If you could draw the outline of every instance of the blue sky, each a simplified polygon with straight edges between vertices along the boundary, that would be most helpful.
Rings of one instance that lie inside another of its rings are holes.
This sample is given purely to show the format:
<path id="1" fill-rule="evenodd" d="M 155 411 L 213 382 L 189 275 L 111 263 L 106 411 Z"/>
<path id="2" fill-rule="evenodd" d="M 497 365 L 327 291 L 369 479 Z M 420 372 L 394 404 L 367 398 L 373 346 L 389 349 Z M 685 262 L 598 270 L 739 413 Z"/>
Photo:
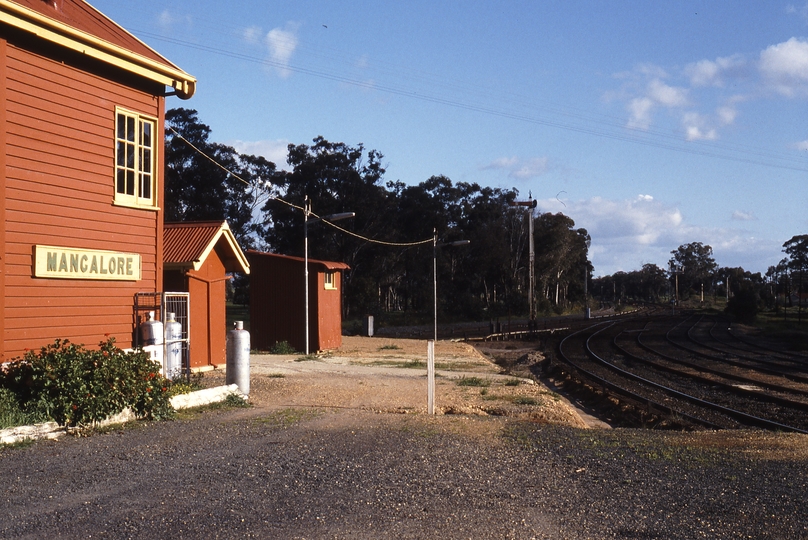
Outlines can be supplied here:
<path id="1" fill-rule="evenodd" d="M 555 3 L 535 1 L 466 2 L 288 1 L 90 0 L 91 4 L 198 79 L 197 95 L 188 102 L 170 97 L 166 106 L 193 108 L 212 129 L 212 139 L 285 165 L 286 144 L 309 144 L 315 136 L 382 151 L 388 179 L 415 185 L 438 173 L 458 181 L 518 190 L 537 199 L 541 211 L 564 212 L 592 234 L 590 254 L 596 276 L 638 269 L 647 262 L 665 267 L 672 250 L 687 242 L 711 244 L 717 264 L 763 272 L 783 258 L 782 243 L 808 228 L 808 2 L 711 1 L 572 1 Z"/>

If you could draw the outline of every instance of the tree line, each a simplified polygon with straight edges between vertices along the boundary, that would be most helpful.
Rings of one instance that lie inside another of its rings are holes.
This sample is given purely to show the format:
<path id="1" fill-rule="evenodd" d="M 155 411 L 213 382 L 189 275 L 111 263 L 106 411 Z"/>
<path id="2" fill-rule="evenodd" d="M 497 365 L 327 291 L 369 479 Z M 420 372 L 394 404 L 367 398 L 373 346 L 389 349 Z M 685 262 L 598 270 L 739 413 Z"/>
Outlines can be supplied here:
<path id="1" fill-rule="evenodd" d="M 653 264 L 645 264 L 639 271 L 621 272 L 595 279 L 593 283 L 593 295 L 604 302 L 617 304 L 631 302 L 676 302 L 696 299 L 701 302 L 707 299 L 724 299 L 727 313 L 737 320 L 752 322 L 760 311 L 767 309 L 787 315 L 788 308 L 796 308 L 796 315 L 801 321 L 805 295 L 805 281 L 808 281 L 808 235 L 796 235 L 783 244 L 783 252 L 787 255 L 776 265 L 770 266 L 765 274 L 751 272 L 739 267 L 720 267 L 713 257 L 712 247 L 699 242 L 684 244 L 672 251 L 667 270 Z"/>
<path id="2" fill-rule="evenodd" d="M 211 131 L 194 110 L 178 108 L 166 112 L 165 219 L 171 221 L 226 219 L 242 247 L 302 257 L 304 242 L 304 217 L 301 208 L 310 200 L 312 212 L 320 216 L 355 211 L 355 218 L 337 223 L 354 234 L 337 231 L 321 223 L 307 228 L 310 258 L 346 262 L 350 267 L 343 278 L 343 306 L 345 318 L 357 318 L 367 314 L 411 314 L 413 322 L 433 309 L 433 253 L 436 261 L 441 318 L 478 319 L 528 314 L 529 268 L 529 215 L 534 221 L 536 304 L 540 312 L 560 311 L 584 300 L 585 281 L 593 270 L 588 258 L 589 234 L 562 213 L 540 213 L 513 205 L 521 197 L 517 189 L 488 188 L 474 183 L 456 182 L 439 174 L 414 185 L 386 179 L 381 152 L 317 137 L 311 144 L 289 144 L 286 171 L 262 157 L 240 154 L 232 147 L 211 141 Z M 236 279 L 236 299 L 245 302 L 246 278 Z M 433 248 L 433 233 L 439 245 L 469 239 L 470 245 Z"/>

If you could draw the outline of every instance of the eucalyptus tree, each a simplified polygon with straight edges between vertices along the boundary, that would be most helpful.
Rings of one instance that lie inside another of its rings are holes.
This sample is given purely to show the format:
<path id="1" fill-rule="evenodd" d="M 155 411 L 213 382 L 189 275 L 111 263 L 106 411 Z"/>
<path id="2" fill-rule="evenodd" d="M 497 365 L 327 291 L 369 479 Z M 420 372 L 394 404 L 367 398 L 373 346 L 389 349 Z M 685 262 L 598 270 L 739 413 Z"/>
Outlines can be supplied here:
<path id="1" fill-rule="evenodd" d="M 687 297 L 692 293 L 699 293 L 703 286 L 708 293 L 712 290 L 714 274 L 718 266 L 713 258 L 712 247 L 699 242 L 680 245 L 676 250 L 671 251 L 672 257 L 669 262 L 673 272 L 678 273 L 679 294 Z"/>
<path id="2" fill-rule="evenodd" d="M 788 256 L 787 266 L 792 270 L 796 270 L 798 275 L 797 295 L 798 311 L 798 319 L 801 323 L 801 318 L 803 298 L 803 272 L 808 264 L 808 235 L 796 235 L 783 244 L 783 250 Z"/>

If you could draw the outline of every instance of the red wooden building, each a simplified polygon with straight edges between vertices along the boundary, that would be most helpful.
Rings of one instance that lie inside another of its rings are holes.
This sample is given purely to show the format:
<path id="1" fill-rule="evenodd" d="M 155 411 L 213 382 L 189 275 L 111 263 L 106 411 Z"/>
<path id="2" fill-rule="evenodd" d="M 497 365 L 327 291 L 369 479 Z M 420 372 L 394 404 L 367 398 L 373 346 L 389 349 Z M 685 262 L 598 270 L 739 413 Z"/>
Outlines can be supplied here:
<path id="1" fill-rule="evenodd" d="M 251 269 L 250 286 L 250 320 L 251 344 L 254 349 L 269 350 L 275 343 L 286 341 L 298 351 L 305 351 L 305 286 L 303 258 L 249 250 L 247 254 Z M 341 301 L 342 271 L 350 269 L 345 263 L 322 261 L 309 259 L 309 351 L 317 351 L 338 348 L 341 344 Z"/>
<path id="2" fill-rule="evenodd" d="M 234 272 L 250 274 L 250 267 L 226 221 L 208 221 L 204 222 L 164 223 L 164 289 L 170 292 L 189 292 L 190 368 L 195 369 L 226 365 L 226 309 L 225 302 L 227 274 Z"/>
<path id="3" fill-rule="evenodd" d="M 82 0 L 0 0 L 0 222 L 0 332 L 0 362 L 63 337 L 92 347 L 110 333 L 121 347 L 131 346 L 134 327 L 134 293 L 162 291 L 163 185 L 163 143 L 165 96 L 174 95 L 186 99 L 194 95 L 196 80 Z"/>

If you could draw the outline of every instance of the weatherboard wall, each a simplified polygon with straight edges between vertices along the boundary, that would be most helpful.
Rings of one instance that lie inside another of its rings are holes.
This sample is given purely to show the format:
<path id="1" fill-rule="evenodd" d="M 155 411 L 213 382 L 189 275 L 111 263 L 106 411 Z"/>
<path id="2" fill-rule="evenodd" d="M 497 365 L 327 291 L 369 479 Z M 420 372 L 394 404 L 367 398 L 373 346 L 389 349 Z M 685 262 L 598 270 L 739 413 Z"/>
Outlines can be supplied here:
<path id="1" fill-rule="evenodd" d="M 114 206 L 114 162 L 116 106 L 157 118 L 157 137 L 162 133 L 164 99 L 153 85 L 136 84 L 123 74 L 23 35 L 5 31 L 0 36 L 2 79 L 2 136 L 0 146 L 3 230 L 0 267 L 3 295 L 1 360 L 21 355 L 26 348 L 37 348 L 61 337 L 93 347 L 109 333 L 121 347 L 131 346 L 133 329 L 133 300 L 135 292 L 154 292 L 162 289 L 162 217 L 160 211 Z M 100 281 L 89 279 L 54 279 L 33 277 L 33 252 L 36 245 L 61 246 L 77 249 L 102 250 L 140 254 L 142 278 L 136 281 Z M 158 209 L 162 204 L 162 176 L 157 177 Z M 158 151 L 156 172 L 163 171 L 163 152 Z"/>

